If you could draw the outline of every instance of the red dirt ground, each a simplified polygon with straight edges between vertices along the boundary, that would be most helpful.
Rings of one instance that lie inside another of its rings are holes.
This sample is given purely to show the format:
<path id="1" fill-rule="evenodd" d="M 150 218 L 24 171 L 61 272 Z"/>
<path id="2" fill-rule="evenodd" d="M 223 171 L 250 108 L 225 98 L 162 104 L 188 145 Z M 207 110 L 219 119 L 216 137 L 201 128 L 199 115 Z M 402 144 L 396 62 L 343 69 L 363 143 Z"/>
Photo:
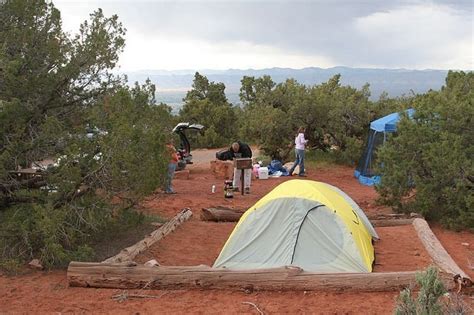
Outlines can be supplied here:
<path id="1" fill-rule="evenodd" d="M 242 302 L 253 302 L 266 314 L 391 314 L 398 292 L 368 293 L 300 292 L 256 292 L 249 294 L 233 291 L 197 290 L 179 290 L 169 291 L 149 290 L 140 293 L 158 296 L 158 298 L 128 299 L 122 303 L 112 300 L 112 296 L 123 291 L 107 289 L 68 288 L 65 271 L 33 272 L 27 275 L 10 277 L 0 275 L 0 313 L 61 313 L 168 314 L 258 314 L 254 307 Z M 154 258 L 164 265 L 212 265 L 235 223 L 215 223 L 199 221 L 200 208 L 221 205 L 242 208 L 248 208 L 270 190 L 287 178 L 253 181 L 251 195 L 237 195 L 231 200 L 223 198 L 223 180 L 217 180 L 209 173 L 208 160 L 215 151 L 194 151 L 197 163 L 190 168 L 190 180 L 174 180 L 177 195 L 165 195 L 158 192 L 144 202 L 144 212 L 171 218 L 184 207 L 192 208 L 194 214 L 190 221 L 186 222 L 171 234 L 138 257 L 135 261 L 142 262 Z M 376 228 L 381 240 L 375 243 L 376 260 L 375 271 L 409 271 L 423 268 L 431 262 L 411 226 Z M 362 186 L 352 176 L 353 169 L 340 166 L 309 169 L 309 179 L 330 183 L 340 188 L 352 197 L 364 210 L 367 214 L 390 213 L 390 209 L 375 205 L 376 192 L 373 188 Z M 453 258 L 470 276 L 474 277 L 470 264 L 474 264 L 474 233 L 455 233 L 436 226 L 432 229 Z M 217 188 L 216 194 L 210 193 L 213 183 Z"/>

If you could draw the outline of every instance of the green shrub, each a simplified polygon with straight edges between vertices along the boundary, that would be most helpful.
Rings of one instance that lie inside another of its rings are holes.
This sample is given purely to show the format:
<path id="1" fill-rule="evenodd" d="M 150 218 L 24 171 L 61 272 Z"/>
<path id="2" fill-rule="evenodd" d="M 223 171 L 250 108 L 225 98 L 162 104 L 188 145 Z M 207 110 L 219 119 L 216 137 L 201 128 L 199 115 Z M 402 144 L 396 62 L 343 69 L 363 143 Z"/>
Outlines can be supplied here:
<path id="1" fill-rule="evenodd" d="M 326 82 L 319 85 L 309 86 L 302 85 L 293 79 L 289 79 L 282 83 L 275 84 L 268 75 L 260 78 L 248 77 L 243 77 L 240 97 L 244 105 L 243 112 L 239 117 L 240 133 L 241 137 L 259 145 L 265 154 L 277 159 L 286 161 L 291 153 L 297 131 L 300 126 L 306 127 L 305 137 L 309 140 L 308 147 L 320 150 L 327 151 L 332 147 L 338 148 L 333 153 L 337 161 L 353 165 L 359 159 L 367 133 L 370 121 L 387 111 L 399 105 L 397 101 L 389 101 L 383 98 L 377 104 L 368 100 L 370 94 L 368 84 L 359 90 L 348 86 L 342 86 L 340 82 L 340 75 L 336 75 Z"/>
<path id="2" fill-rule="evenodd" d="M 408 288 L 401 292 L 397 300 L 397 305 L 395 310 L 395 314 L 400 315 L 421 315 L 428 314 L 432 315 L 439 314 L 443 314 L 443 305 L 439 299 L 447 292 L 443 284 L 438 276 L 438 269 L 432 266 L 428 268 L 423 272 L 417 273 L 416 277 L 416 281 L 420 289 L 415 300 L 412 290 Z"/>
<path id="3" fill-rule="evenodd" d="M 165 148 L 165 136 L 173 121 L 170 108 L 154 103 L 155 87 L 148 81 L 143 85 L 127 86 L 123 79 L 111 73 L 124 46 L 125 31 L 116 16 L 106 17 L 100 9 L 90 15 L 90 19 L 81 25 L 78 36 L 71 37 L 61 29 L 61 15 L 52 2 L 40 0 L 32 1 L 0 1 L 0 239 L 0 264 L 8 266 L 15 260 L 27 261 L 37 257 L 45 267 L 63 266 L 73 259 L 86 259 L 93 255 L 90 243 L 101 235 L 109 226 L 137 219 L 123 211 L 133 208 L 143 196 L 150 194 L 163 183 L 169 158 Z M 47 170 L 40 180 L 18 178 L 10 171 L 32 166 L 34 162 L 53 158 L 58 164 Z M 86 129 L 97 130 L 92 137 L 86 137 Z"/>
<path id="4" fill-rule="evenodd" d="M 206 77 L 196 72 L 193 83 L 193 88 L 189 91 L 184 99 L 184 104 L 179 113 L 179 120 L 192 123 L 202 124 L 205 128 L 201 133 L 189 132 L 188 137 L 193 146 L 202 147 L 220 147 L 228 145 L 235 140 L 238 132 L 236 122 L 237 120 L 235 108 L 228 101 L 224 93 L 225 87 L 223 83 L 210 82 Z"/>
<path id="5" fill-rule="evenodd" d="M 469 306 L 465 304 L 461 296 L 455 293 L 448 293 L 439 276 L 437 267 L 431 266 L 424 271 L 416 274 L 416 282 L 420 288 L 416 295 L 411 288 L 407 288 L 400 292 L 394 313 L 398 315 L 424 315 L 453 314 L 462 315 L 471 313 Z"/>
<path id="6" fill-rule="evenodd" d="M 215 127 L 211 125 L 209 128 L 206 128 L 202 135 L 197 139 L 198 145 L 199 146 L 204 146 L 208 148 L 216 148 L 221 146 L 225 144 L 227 144 L 228 140 L 224 139 L 216 132 Z"/>
<path id="7" fill-rule="evenodd" d="M 16 258 L 12 258 L 8 259 L 4 259 L 0 260 L 0 271 L 1 271 L 8 275 L 15 275 L 20 274 L 23 270 L 23 263 L 20 259 Z"/>
<path id="8" fill-rule="evenodd" d="M 333 156 L 336 162 L 343 164 L 350 165 L 355 167 L 357 162 L 361 155 L 364 148 L 364 144 L 362 140 L 354 137 L 344 137 L 345 148 L 344 150 L 338 149 L 331 150 L 329 151 Z"/>
<path id="9" fill-rule="evenodd" d="M 449 71 L 445 85 L 441 91 L 432 91 L 415 99 L 413 105 L 416 111 L 413 119 L 402 119 L 399 124 L 397 136 L 390 138 L 380 150 L 378 156 L 381 167 L 379 171 L 382 175 L 381 185 L 377 187 L 382 203 L 392 206 L 398 212 L 419 212 L 429 219 L 436 220 L 453 229 L 474 229 L 474 131 L 472 127 L 474 120 L 474 73 L 454 72 Z"/>
<path id="10" fill-rule="evenodd" d="M 93 205 L 84 200 L 82 203 L 78 203 L 73 206 L 67 206 L 56 209 L 48 206 L 12 207 L 1 213 L 0 233 L 10 237 L 0 238 L 0 250 L 3 254 L 0 258 L 0 265 L 5 269 L 14 269 L 16 264 L 37 257 L 46 268 L 66 266 L 71 260 L 84 261 L 93 259 L 96 255 L 91 245 L 96 244 L 110 237 L 117 238 L 117 234 L 141 225 L 148 220 L 143 214 L 131 209 L 121 209 L 115 210 L 106 204 L 98 205 Z M 154 221 L 164 221 L 155 216 Z"/>

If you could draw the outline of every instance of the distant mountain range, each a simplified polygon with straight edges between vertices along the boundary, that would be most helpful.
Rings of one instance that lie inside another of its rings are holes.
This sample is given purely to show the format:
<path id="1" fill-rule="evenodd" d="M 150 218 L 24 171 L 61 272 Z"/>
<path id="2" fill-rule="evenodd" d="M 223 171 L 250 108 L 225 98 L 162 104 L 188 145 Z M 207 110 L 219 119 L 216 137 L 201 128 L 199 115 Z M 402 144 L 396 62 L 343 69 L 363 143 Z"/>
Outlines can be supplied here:
<path id="1" fill-rule="evenodd" d="M 431 89 L 438 90 L 445 82 L 448 70 L 419 70 L 397 69 L 379 69 L 336 67 L 325 69 L 312 67 L 302 69 L 280 68 L 273 68 L 257 70 L 252 69 L 244 70 L 235 69 L 223 70 L 198 70 L 199 73 L 204 75 L 211 81 L 224 83 L 226 87 L 226 94 L 230 102 L 237 104 L 241 103 L 238 96 L 243 76 L 253 76 L 258 77 L 269 74 L 276 83 L 284 82 L 287 78 L 294 78 L 300 83 L 307 85 L 313 85 L 323 83 L 336 74 L 341 74 L 341 84 L 360 88 L 366 83 L 370 83 L 371 99 L 376 101 L 384 90 L 391 97 L 406 95 L 413 93 L 423 93 Z M 196 70 L 178 70 L 174 71 L 156 70 L 143 70 L 126 73 L 130 83 L 143 82 L 148 78 L 157 86 L 157 100 L 166 103 L 177 109 L 182 105 L 182 99 L 191 87 Z"/>

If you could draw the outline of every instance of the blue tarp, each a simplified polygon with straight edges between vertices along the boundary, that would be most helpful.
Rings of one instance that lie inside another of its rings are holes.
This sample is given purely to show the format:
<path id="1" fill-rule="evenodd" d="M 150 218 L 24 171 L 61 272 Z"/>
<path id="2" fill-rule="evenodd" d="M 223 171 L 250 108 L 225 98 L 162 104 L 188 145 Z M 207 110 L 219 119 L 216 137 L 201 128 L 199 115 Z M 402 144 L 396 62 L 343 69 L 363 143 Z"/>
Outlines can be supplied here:
<path id="1" fill-rule="evenodd" d="M 375 158 L 374 154 L 378 146 L 384 143 L 386 139 L 386 134 L 396 132 L 398 123 L 400 119 L 400 113 L 393 113 L 371 122 L 368 141 L 367 140 L 367 145 L 355 171 L 354 175 L 359 181 L 363 185 L 371 186 L 379 184 L 381 180 L 380 176 L 372 173 L 373 165 Z M 415 109 L 409 109 L 405 111 L 408 117 L 412 118 Z"/>
<path id="2" fill-rule="evenodd" d="M 283 166 L 281 162 L 277 160 L 272 160 L 270 164 L 268 166 L 269 171 L 269 175 L 275 174 L 276 172 L 280 172 L 283 174 L 280 176 L 289 176 L 289 171 L 284 167 Z"/>
<path id="3" fill-rule="evenodd" d="M 397 129 L 397 124 L 400 119 L 400 114 L 398 113 L 393 113 L 388 115 L 371 122 L 370 127 L 371 129 L 376 131 L 379 132 L 395 132 Z M 414 109 L 409 109 L 405 111 L 410 118 L 412 117 L 414 113 Z"/>
<path id="4" fill-rule="evenodd" d="M 380 184 L 381 180 L 381 176 L 376 175 L 374 176 L 364 176 L 359 174 L 361 173 L 357 170 L 355 170 L 354 175 L 358 180 L 361 184 L 368 186 L 372 186 Z"/>

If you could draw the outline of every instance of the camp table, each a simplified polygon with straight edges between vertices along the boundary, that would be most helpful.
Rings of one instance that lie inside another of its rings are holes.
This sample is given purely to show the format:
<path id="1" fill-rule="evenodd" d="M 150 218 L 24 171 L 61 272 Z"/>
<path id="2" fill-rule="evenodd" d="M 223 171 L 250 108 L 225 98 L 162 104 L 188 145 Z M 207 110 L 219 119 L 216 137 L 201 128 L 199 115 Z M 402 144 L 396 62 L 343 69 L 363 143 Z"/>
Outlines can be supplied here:
<path id="1" fill-rule="evenodd" d="M 244 170 L 247 169 L 252 169 L 252 159 L 250 158 L 235 158 L 234 161 L 234 168 L 241 170 L 241 194 L 244 195 Z"/>

